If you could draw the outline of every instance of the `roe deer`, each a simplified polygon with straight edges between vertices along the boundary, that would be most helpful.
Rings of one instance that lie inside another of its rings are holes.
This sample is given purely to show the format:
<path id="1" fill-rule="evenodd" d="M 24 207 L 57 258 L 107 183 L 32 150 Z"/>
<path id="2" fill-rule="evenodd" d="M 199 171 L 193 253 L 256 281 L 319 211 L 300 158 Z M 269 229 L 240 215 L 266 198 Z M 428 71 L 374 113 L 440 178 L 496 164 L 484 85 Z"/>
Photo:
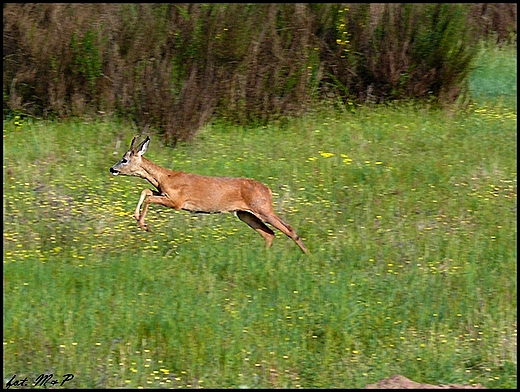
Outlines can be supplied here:
<path id="1" fill-rule="evenodd" d="M 150 203 L 155 203 L 178 210 L 207 213 L 220 212 L 235 212 L 238 218 L 255 230 L 264 238 L 267 248 L 271 247 L 275 234 L 264 222 L 268 223 L 276 228 L 295 241 L 304 253 L 308 253 L 307 249 L 292 227 L 277 216 L 272 208 L 272 194 L 271 189 L 256 180 L 245 178 L 219 177 L 212 177 L 170 170 L 161 167 L 143 157 L 151 140 L 148 136 L 134 149 L 134 144 L 138 136 L 134 136 L 129 149 L 120 161 L 110 168 L 110 172 L 114 175 L 118 174 L 141 177 L 149 181 L 158 191 L 147 189 L 142 191 L 134 215 L 142 230 L 149 230 L 144 220 Z M 140 209 L 144 201 L 144 206 L 141 213 Z"/>

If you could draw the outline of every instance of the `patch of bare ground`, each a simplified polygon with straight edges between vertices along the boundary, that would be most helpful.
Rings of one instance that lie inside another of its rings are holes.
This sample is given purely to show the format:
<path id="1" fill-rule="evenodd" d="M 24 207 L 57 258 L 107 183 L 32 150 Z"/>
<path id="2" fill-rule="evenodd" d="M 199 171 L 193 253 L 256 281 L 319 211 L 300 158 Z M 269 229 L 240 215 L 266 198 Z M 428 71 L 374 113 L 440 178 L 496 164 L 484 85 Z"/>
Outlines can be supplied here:
<path id="1" fill-rule="evenodd" d="M 457 384 L 443 385 L 439 385 L 421 384 L 413 381 L 401 375 L 393 375 L 374 384 L 367 385 L 364 389 L 485 389 L 482 385 L 478 384 L 474 385 L 463 385 Z"/>

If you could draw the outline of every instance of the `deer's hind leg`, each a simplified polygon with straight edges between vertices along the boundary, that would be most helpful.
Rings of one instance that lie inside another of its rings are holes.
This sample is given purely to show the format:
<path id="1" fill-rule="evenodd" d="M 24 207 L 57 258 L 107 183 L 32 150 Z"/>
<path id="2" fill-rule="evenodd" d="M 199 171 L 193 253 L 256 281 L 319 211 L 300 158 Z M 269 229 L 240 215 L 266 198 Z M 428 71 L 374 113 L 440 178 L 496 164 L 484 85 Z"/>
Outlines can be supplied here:
<path id="1" fill-rule="evenodd" d="M 267 248 L 271 247 L 273 241 L 275 236 L 273 231 L 268 227 L 257 217 L 253 214 L 247 211 L 235 211 L 238 218 L 247 224 L 261 235 L 264 239 L 266 243 Z"/>
<path id="2" fill-rule="evenodd" d="M 290 238 L 299 246 L 303 253 L 308 254 L 308 250 L 301 240 L 299 236 L 290 225 L 285 222 L 280 218 L 273 212 L 262 215 L 261 218 L 266 222 L 273 226 L 282 232 Z"/>

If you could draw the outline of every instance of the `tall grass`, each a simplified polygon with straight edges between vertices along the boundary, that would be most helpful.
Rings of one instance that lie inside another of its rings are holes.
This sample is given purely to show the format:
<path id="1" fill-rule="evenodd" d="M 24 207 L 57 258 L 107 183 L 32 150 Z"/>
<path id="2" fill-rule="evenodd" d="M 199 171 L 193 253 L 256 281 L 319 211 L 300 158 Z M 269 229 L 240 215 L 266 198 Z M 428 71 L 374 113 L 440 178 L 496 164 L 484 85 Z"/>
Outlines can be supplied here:
<path id="1" fill-rule="evenodd" d="M 276 212 L 293 226 L 312 253 L 306 257 L 288 237 L 278 234 L 271 250 L 264 250 L 262 238 L 231 214 L 197 215 L 152 206 L 147 219 L 152 232 L 141 232 L 132 216 L 140 191 L 150 185 L 137 178 L 111 177 L 108 168 L 122 156 L 134 132 L 116 119 L 67 122 L 4 121 L 4 353 L 3 376 L 34 379 L 41 373 L 74 374 L 71 387 L 260 387 L 359 388 L 395 373 L 427 383 L 480 383 L 489 388 L 512 388 L 516 386 L 517 345 L 516 282 L 516 106 L 503 101 L 492 105 L 476 103 L 464 111 L 449 114 L 414 104 L 357 109 L 346 113 L 324 109 L 299 119 L 287 119 L 261 127 L 239 128 L 217 123 L 206 127 L 191 144 L 166 149 L 153 135 L 147 158 L 168 168 L 210 175 L 247 176 L 261 181 L 273 188 Z M 495 78 L 509 77 L 514 60 L 510 58 Z M 486 87 L 486 80 L 474 78 L 474 95 Z"/>

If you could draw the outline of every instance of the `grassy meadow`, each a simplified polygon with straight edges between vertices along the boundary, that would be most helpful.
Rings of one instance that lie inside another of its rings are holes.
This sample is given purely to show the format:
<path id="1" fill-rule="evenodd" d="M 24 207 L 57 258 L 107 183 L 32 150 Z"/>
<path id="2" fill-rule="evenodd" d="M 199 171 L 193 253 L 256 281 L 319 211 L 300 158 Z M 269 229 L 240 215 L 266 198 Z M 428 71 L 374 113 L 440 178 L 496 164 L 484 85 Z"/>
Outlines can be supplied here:
<path id="1" fill-rule="evenodd" d="M 424 384 L 479 383 L 488 388 L 514 388 L 517 384 L 517 163 L 516 50 L 484 49 L 471 81 L 473 104 L 452 112 L 415 104 L 362 107 L 344 111 L 325 107 L 302 118 L 289 118 L 264 126 L 243 128 L 216 122 L 205 127 L 191 143 L 168 149 L 153 133 L 146 157 L 167 168 L 201 174 L 252 177 L 272 187 L 276 212 L 296 230 L 311 253 L 305 256 L 293 241 L 278 231 L 272 248 L 266 251 L 262 238 L 232 214 L 194 214 L 152 205 L 146 219 L 151 232 L 141 231 L 132 215 L 142 190 L 152 186 L 138 177 L 111 176 L 108 169 L 123 156 L 136 130 L 112 118 L 47 121 L 13 118 L 4 119 L 3 374 L 5 384 L 13 375 L 31 382 L 47 371 L 59 382 L 66 373 L 75 376 L 63 386 L 74 388 L 360 388 L 397 373 Z"/>

